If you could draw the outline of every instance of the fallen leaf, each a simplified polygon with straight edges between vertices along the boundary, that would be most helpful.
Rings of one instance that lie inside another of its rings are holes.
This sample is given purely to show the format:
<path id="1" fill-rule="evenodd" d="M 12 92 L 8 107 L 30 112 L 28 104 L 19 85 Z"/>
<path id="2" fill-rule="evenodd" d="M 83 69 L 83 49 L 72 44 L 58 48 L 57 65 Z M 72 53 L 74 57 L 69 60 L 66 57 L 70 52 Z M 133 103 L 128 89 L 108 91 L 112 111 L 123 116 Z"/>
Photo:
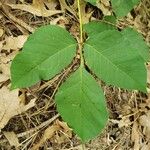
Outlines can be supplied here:
<path id="1" fill-rule="evenodd" d="M 69 127 L 66 122 L 61 121 L 57 120 L 56 119 L 56 124 L 60 126 L 61 127 L 63 132 L 64 132 L 64 134 L 70 138 L 72 137 L 72 129 L 70 128 Z"/>
<path id="2" fill-rule="evenodd" d="M 45 140 L 51 139 L 49 138 L 53 138 L 52 137 L 56 131 L 60 129 L 60 126 L 56 125 L 51 125 L 53 126 L 49 126 L 45 131 L 40 141 L 30 149 L 33 150 L 38 150 L 40 146 L 42 146 L 43 143 L 47 141 Z"/>
<path id="3" fill-rule="evenodd" d="M 148 64 L 147 67 L 147 81 L 150 85 L 150 64 Z"/>
<path id="4" fill-rule="evenodd" d="M 13 60 L 13 59 L 16 55 L 17 52 L 15 51 L 10 54 L 6 56 L 6 54 L 1 54 L 0 57 L 0 82 L 2 82 L 8 80 L 10 77 L 10 68 L 11 60 Z"/>
<path id="5" fill-rule="evenodd" d="M 4 18 L 3 17 L 1 13 L 0 15 L 0 19 Z"/>
<path id="6" fill-rule="evenodd" d="M 150 111 L 148 111 L 148 112 L 140 117 L 139 120 L 140 125 L 144 127 L 143 132 L 143 134 L 147 136 L 149 139 L 150 137 Z"/>
<path id="7" fill-rule="evenodd" d="M 88 23 L 94 11 L 92 11 L 86 12 L 86 3 L 83 1 L 82 0 L 81 7 L 82 20 L 83 24 L 84 24 Z"/>
<path id="8" fill-rule="evenodd" d="M 148 98 L 149 99 L 147 99 L 142 103 L 139 104 L 139 106 L 141 110 L 142 111 L 146 113 L 150 110 L 148 110 L 150 107 L 150 92 L 149 91 L 147 92 Z"/>
<path id="9" fill-rule="evenodd" d="M 23 4 L 11 4 L 7 3 L 7 5 L 11 7 L 13 9 L 17 9 L 32 13 L 33 14 L 37 16 L 41 16 L 46 17 L 52 16 L 56 14 L 63 13 L 63 11 L 59 10 L 48 10 L 46 9 L 43 1 L 40 0 L 36 1 L 38 0 L 34 0 L 32 4 L 31 5 Z"/>
<path id="10" fill-rule="evenodd" d="M 3 133 L 9 142 L 11 146 L 19 147 L 18 146 L 20 145 L 19 142 L 17 135 L 13 132 L 3 132 Z"/>
<path id="11" fill-rule="evenodd" d="M 77 17 L 76 14 L 75 10 L 74 12 L 73 9 L 65 3 L 67 2 L 63 0 L 59 0 L 60 6 L 61 6 L 61 10 L 65 11 L 66 10 L 70 12 L 70 13 L 76 17 Z"/>
<path id="12" fill-rule="evenodd" d="M 55 25 L 59 22 L 62 22 L 58 25 L 61 26 L 63 28 L 65 28 L 65 25 L 70 23 L 68 21 L 65 17 L 62 16 L 60 16 L 56 18 L 51 21 L 50 22 L 51 25 Z"/>
<path id="13" fill-rule="evenodd" d="M 126 127 L 130 126 L 132 124 L 130 120 L 129 121 L 129 117 L 123 116 L 125 117 L 121 116 L 120 115 L 121 120 L 111 119 L 110 120 L 112 123 L 117 124 L 118 124 L 118 126 L 119 128 Z"/>
<path id="14" fill-rule="evenodd" d="M 0 28 L 0 37 L 4 34 L 4 30 Z"/>
<path id="15" fill-rule="evenodd" d="M 52 10 L 57 7 L 58 3 L 57 0 L 44 0 L 44 4 L 47 6 L 49 10 Z"/>
<path id="16" fill-rule="evenodd" d="M 5 86 L 0 89 L 0 129 L 4 128 L 5 126 L 12 117 L 26 111 L 27 110 L 35 106 L 35 99 L 33 99 L 26 105 L 25 105 L 21 103 L 20 104 L 20 99 L 18 97 L 18 90 L 15 90 L 11 91 L 6 87 Z"/>
<path id="17" fill-rule="evenodd" d="M 71 137 L 72 137 L 72 129 L 70 128 L 69 127 L 66 122 L 61 121 L 57 120 L 56 121 L 56 125 L 60 126 L 60 128 L 58 132 L 56 132 L 55 136 L 54 136 L 52 140 L 51 138 L 51 142 L 53 143 L 57 143 L 60 144 L 69 142 Z"/>
<path id="18" fill-rule="evenodd" d="M 138 125 L 136 121 L 135 123 L 134 121 L 132 129 L 131 140 L 133 141 L 134 145 L 134 150 L 139 150 L 140 148 L 140 137 L 138 129 Z"/>
<path id="19" fill-rule="evenodd" d="M 100 8 L 104 15 L 105 16 L 110 16 L 112 13 L 111 9 L 109 8 L 111 8 L 110 5 L 109 0 L 101 0 L 99 1 L 101 2 L 97 3 L 97 7 Z"/>
<path id="20" fill-rule="evenodd" d="M 0 41 L 0 51 L 2 49 L 4 41 Z"/>
<path id="21" fill-rule="evenodd" d="M 147 143 L 144 143 L 141 148 L 140 150 L 149 150 L 150 148 L 150 143 L 146 144 Z"/>
<path id="22" fill-rule="evenodd" d="M 2 82 L 8 80 L 10 77 L 10 65 L 8 64 L 1 64 L 0 62 L 0 82 Z"/>
<path id="23" fill-rule="evenodd" d="M 9 51 L 12 49 L 15 50 L 17 50 L 23 47 L 24 44 L 28 37 L 28 35 L 21 35 L 17 37 L 9 36 L 10 37 L 6 37 L 5 41 L 5 45 L 3 45 L 2 49 Z"/>

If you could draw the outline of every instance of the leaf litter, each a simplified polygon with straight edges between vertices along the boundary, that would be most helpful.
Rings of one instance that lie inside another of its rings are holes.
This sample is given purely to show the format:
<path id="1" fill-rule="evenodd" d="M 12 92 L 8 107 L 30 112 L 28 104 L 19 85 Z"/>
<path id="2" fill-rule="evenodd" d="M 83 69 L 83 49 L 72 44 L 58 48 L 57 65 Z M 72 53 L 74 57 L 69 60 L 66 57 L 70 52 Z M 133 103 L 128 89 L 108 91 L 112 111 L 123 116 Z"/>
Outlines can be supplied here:
<path id="1" fill-rule="evenodd" d="M 14 116 L 20 114 L 33 107 L 34 107 L 35 103 L 35 99 L 33 99 L 28 103 L 30 104 L 25 105 L 21 102 L 19 100 L 18 94 L 18 90 L 9 91 L 8 87 L 3 86 L 0 91 L 0 109 L 1 107 L 0 112 L 0 129 L 3 129 L 9 120 Z"/>
<path id="2" fill-rule="evenodd" d="M 76 18 L 76 2 L 70 1 L 67 4 L 65 1 L 47 0 L 34 0 L 33 2 L 25 0 L 8 0 L 3 3 L 0 3 L 0 7 L 4 8 L 0 12 L 0 90 L 0 147 L 7 149 L 12 149 L 13 147 L 21 149 L 38 149 L 38 148 L 59 150 L 64 149 L 77 150 L 82 149 L 81 143 L 77 136 L 73 134 L 71 129 L 61 119 L 57 113 L 53 100 L 53 92 L 57 89 L 57 85 L 61 79 L 60 76 L 56 76 L 52 81 L 44 81 L 35 85 L 35 86 L 27 89 L 12 91 L 9 90 L 10 82 L 10 74 L 9 69 L 11 62 L 14 57 L 21 49 L 29 34 L 34 31 L 37 27 L 47 24 L 56 24 L 67 28 L 73 35 L 78 36 L 78 32 Z M 133 149 L 150 150 L 150 128 L 149 124 L 150 118 L 150 94 L 144 95 L 135 91 L 131 92 L 113 87 L 109 87 L 101 83 L 105 92 L 110 115 L 110 120 L 103 134 L 88 143 L 85 144 L 86 149 L 93 150 L 116 150 L 114 149 L 125 150 Z M 134 9 L 127 17 L 121 20 L 118 25 L 122 28 L 129 25 L 136 28 L 141 33 L 142 33 L 145 39 L 149 44 L 150 40 L 150 26 L 149 16 L 150 12 L 149 8 L 150 4 L 149 0 L 142 0 L 141 4 Z M 88 22 L 90 20 L 95 20 L 112 14 L 110 3 L 101 0 L 101 3 L 97 3 L 97 6 L 101 9 L 101 13 L 95 7 L 89 6 L 87 7 L 83 2 L 83 18 L 84 22 Z M 150 74 L 149 64 L 147 65 L 148 71 L 148 84 L 150 84 L 149 74 Z"/>

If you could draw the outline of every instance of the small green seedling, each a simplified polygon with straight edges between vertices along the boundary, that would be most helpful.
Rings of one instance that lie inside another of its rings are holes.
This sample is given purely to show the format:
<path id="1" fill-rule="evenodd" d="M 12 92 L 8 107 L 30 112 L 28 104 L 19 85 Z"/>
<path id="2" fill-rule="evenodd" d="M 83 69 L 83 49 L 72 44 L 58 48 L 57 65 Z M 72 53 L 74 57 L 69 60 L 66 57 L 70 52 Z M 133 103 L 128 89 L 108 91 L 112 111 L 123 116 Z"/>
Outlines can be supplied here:
<path id="1" fill-rule="evenodd" d="M 108 120 L 108 114 L 104 95 L 102 90 L 92 75 L 86 70 L 85 65 L 100 79 L 104 81 L 107 84 L 131 90 L 139 90 L 146 93 L 146 82 L 147 76 L 145 64 L 149 57 L 149 52 L 148 47 L 139 33 L 130 28 L 126 28 L 119 32 L 116 27 L 102 22 L 91 22 L 83 26 L 80 7 L 80 1 L 78 0 L 78 8 L 80 27 L 80 40 L 79 44 L 71 34 L 64 29 L 60 27 L 52 25 L 43 26 L 39 28 L 29 37 L 22 50 L 14 59 L 11 66 L 11 73 L 12 89 L 29 87 L 35 84 L 41 80 L 49 80 L 57 74 L 61 72 L 64 68 L 70 64 L 76 54 L 77 47 L 79 47 L 80 53 L 80 65 L 78 69 L 68 77 L 58 90 L 55 96 L 55 101 L 57 105 L 57 109 L 63 118 L 80 138 L 85 142 L 97 136 L 105 126 Z M 128 0 L 111 0 L 112 7 L 116 16 L 121 17 L 127 14 L 131 10 L 133 6 L 139 2 L 139 0 L 134 0 L 126 2 Z M 83 32 L 87 34 L 88 38 L 83 43 Z M 86 0 L 92 4 L 96 6 L 96 0 Z"/>

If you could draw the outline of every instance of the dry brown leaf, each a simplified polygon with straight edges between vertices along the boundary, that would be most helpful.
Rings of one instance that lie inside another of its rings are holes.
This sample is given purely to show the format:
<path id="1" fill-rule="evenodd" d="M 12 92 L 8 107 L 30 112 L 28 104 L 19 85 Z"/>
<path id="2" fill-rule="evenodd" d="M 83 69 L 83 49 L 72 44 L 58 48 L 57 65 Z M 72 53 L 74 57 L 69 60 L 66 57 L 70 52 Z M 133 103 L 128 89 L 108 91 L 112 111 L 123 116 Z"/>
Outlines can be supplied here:
<path id="1" fill-rule="evenodd" d="M 11 146 L 19 147 L 18 146 L 20 145 L 19 142 L 17 135 L 13 132 L 3 132 L 3 133 L 9 142 Z"/>
<path id="2" fill-rule="evenodd" d="M 69 142 L 71 137 L 72 137 L 72 129 L 68 127 L 67 123 L 62 121 L 56 120 L 56 125 L 60 126 L 60 129 L 58 133 L 57 131 L 53 139 L 51 139 L 51 141 L 52 143 L 56 143 L 60 144 Z"/>
<path id="3" fill-rule="evenodd" d="M 112 12 L 110 8 L 110 5 L 109 0 L 100 0 L 100 3 L 97 3 L 97 7 L 101 9 L 101 10 L 105 16 L 109 16 L 113 13 Z"/>
<path id="4" fill-rule="evenodd" d="M 140 148 L 140 137 L 138 129 L 138 125 L 136 121 L 135 123 L 134 121 L 132 129 L 131 140 L 133 141 L 134 145 L 134 150 L 139 150 Z"/>
<path id="5" fill-rule="evenodd" d="M 68 24 L 69 24 L 69 22 L 65 17 L 61 16 L 59 17 L 58 17 L 54 19 L 51 21 L 50 22 L 51 25 L 56 25 L 59 21 L 59 26 L 63 28 L 65 28 L 65 25 Z"/>
<path id="6" fill-rule="evenodd" d="M 21 95 L 19 95 L 19 100 L 20 98 L 21 103 L 25 104 L 26 102 L 26 90 L 22 89 L 21 91 L 20 89 Z"/>
<path id="7" fill-rule="evenodd" d="M 130 120 L 128 119 L 130 118 L 125 116 L 121 117 L 120 115 L 121 120 L 110 119 L 111 122 L 115 124 L 118 124 L 119 128 L 126 127 L 130 126 L 132 124 Z"/>
<path id="8" fill-rule="evenodd" d="M 150 85 L 150 64 L 148 64 L 147 67 L 147 81 Z"/>
<path id="9" fill-rule="evenodd" d="M 16 55 L 18 52 L 19 51 L 14 51 L 8 55 L 4 54 L 6 53 L 0 55 L 0 64 L 7 64 L 11 62 L 11 60 L 13 60 Z"/>
<path id="10" fill-rule="evenodd" d="M 1 27 L 0 30 L 0 38 L 4 33 L 4 31 Z"/>
<path id="11" fill-rule="evenodd" d="M 5 41 L 5 45 L 3 45 L 2 49 L 9 51 L 11 50 L 9 49 L 17 50 L 21 48 L 22 48 L 28 37 L 28 35 L 21 35 L 17 37 L 9 36 L 10 37 L 6 37 Z"/>
<path id="12" fill-rule="evenodd" d="M 18 96 L 18 90 L 15 90 L 11 91 L 6 87 L 2 87 L 0 90 L 0 129 L 4 128 L 8 121 L 14 116 L 22 113 L 23 112 L 24 112 L 29 109 L 35 106 L 35 99 L 31 100 L 27 105 L 22 104 L 19 99 Z"/>
<path id="13" fill-rule="evenodd" d="M 3 17 L 1 13 L 0 15 L 0 19 L 4 18 Z"/>
<path id="14" fill-rule="evenodd" d="M 142 111 L 146 113 L 150 110 L 148 110 L 150 107 L 150 91 L 148 90 L 147 89 L 148 93 L 148 99 L 147 99 L 142 103 L 139 104 L 139 106 L 141 110 Z"/>
<path id="15" fill-rule="evenodd" d="M 141 148 L 140 150 L 150 150 L 150 143 L 146 144 L 147 143 L 144 143 Z"/>
<path id="16" fill-rule="evenodd" d="M 39 142 L 30 149 L 33 150 L 38 150 L 40 146 L 43 146 L 41 145 L 47 141 L 45 140 L 51 139 L 49 138 L 53 138 L 52 137 L 55 133 L 57 131 L 60 129 L 60 126 L 56 125 L 51 125 L 53 126 L 49 126 L 45 131 L 43 136 Z"/>
<path id="17" fill-rule="evenodd" d="M 143 31 L 143 27 L 144 29 L 143 24 L 141 21 L 141 16 L 139 15 L 137 15 L 134 20 L 133 22 L 134 26 L 138 31 L 139 32 Z"/>
<path id="18" fill-rule="evenodd" d="M 0 51 L 2 49 L 4 41 L 0 41 Z"/>
<path id="19" fill-rule="evenodd" d="M 82 20 L 83 24 L 84 24 L 88 23 L 93 13 L 93 12 L 94 11 L 86 12 L 86 3 L 83 1 L 82 0 L 81 7 Z"/>
<path id="20" fill-rule="evenodd" d="M 0 57 L 0 82 L 2 82 L 8 80 L 10 77 L 10 67 L 11 61 L 16 55 L 16 51 L 15 51 L 10 54 L 6 56 L 5 54 L 1 54 Z"/>
<path id="21" fill-rule="evenodd" d="M 60 6 L 61 4 L 61 8 L 64 12 L 66 10 L 70 12 L 70 13 L 76 17 L 77 17 L 76 12 L 70 7 L 65 3 L 67 2 L 63 0 L 59 0 Z"/>
<path id="22" fill-rule="evenodd" d="M 61 127 L 63 132 L 64 132 L 64 134 L 70 138 L 72 137 L 72 129 L 70 128 L 69 127 L 66 122 L 61 121 L 57 120 L 56 119 L 56 124 L 60 126 Z"/>
<path id="23" fill-rule="evenodd" d="M 56 14 L 63 13 L 63 11 L 57 10 L 48 10 L 46 9 L 43 1 L 39 0 L 38 1 L 36 0 L 37 1 L 34 0 L 32 5 L 20 4 L 11 4 L 7 3 L 7 5 L 11 7 L 13 9 L 17 9 L 32 13 L 33 15 L 47 17 L 52 16 Z"/>
<path id="24" fill-rule="evenodd" d="M 143 134 L 144 132 L 144 136 L 145 134 L 149 139 L 150 137 L 150 111 L 149 111 L 144 115 L 142 115 L 139 119 L 139 121 L 140 125 L 144 127 Z"/>
<path id="25" fill-rule="evenodd" d="M 119 122 L 118 126 L 121 128 L 122 127 L 127 127 L 131 125 L 132 124 L 129 118 L 130 117 L 122 117 L 122 118 Z"/>
<path id="26" fill-rule="evenodd" d="M 57 0 L 44 0 L 44 4 L 48 7 L 49 10 L 53 10 L 55 7 L 56 9 L 56 7 L 58 4 Z"/>
<path id="27" fill-rule="evenodd" d="M 1 71 L 0 76 L 0 82 L 2 82 L 8 80 L 10 77 L 10 65 L 8 64 L 1 64 L 0 62 L 0 73 Z"/>

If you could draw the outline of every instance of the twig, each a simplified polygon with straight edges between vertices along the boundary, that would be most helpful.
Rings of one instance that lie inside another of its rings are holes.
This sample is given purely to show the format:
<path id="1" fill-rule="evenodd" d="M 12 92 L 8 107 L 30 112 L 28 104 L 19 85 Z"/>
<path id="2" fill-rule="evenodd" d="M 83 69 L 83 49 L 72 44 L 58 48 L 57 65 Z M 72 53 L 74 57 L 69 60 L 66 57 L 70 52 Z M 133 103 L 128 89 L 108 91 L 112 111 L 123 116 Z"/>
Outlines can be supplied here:
<path id="1" fill-rule="evenodd" d="M 50 124 L 60 116 L 59 114 L 58 114 L 54 116 L 48 120 L 42 123 L 38 126 L 27 131 L 17 134 L 17 136 L 18 138 L 26 136 L 41 129 L 44 127 L 49 125 Z M 0 143 L 4 143 L 8 141 L 4 139 L 5 140 L 1 140 Z"/>
<path id="2" fill-rule="evenodd" d="M 32 133 L 43 128 L 43 127 L 47 126 L 55 120 L 61 115 L 58 114 L 48 120 L 42 123 L 38 126 L 27 131 L 17 134 L 18 137 L 22 137 Z"/>
<path id="3" fill-rule="evenodd" d="M 34 32 L 35 30 L 35 29 L 31 27 L 26 23 L 14 16 L 10 13 L 8 7 L 4 4 L 2 4 L 2 9 L 6 17 L 9 19 L 13 22 L 14 22 L 14 25 L 16 23 L 21 26 L 25 29 L 29 31 L 30 32 Z"/>
<path id="4" fill-rule="evenodd" d="M 74 63 L 68 68 L 66 69 L 68 70 L 65 70 L 64 74 L 62 74 L 60 79 L 58 83 L 57 84 L 57 85 L 52 94 L 50 97 L 50 99 L 52 99 L 56 93 L 61 83 L 67 74 L 68 74 L 72 67 L 73 67 Z M 48 103 L 47 103 L 45 108 L 48 109 L 50 102 L 49 100 Z"/>

